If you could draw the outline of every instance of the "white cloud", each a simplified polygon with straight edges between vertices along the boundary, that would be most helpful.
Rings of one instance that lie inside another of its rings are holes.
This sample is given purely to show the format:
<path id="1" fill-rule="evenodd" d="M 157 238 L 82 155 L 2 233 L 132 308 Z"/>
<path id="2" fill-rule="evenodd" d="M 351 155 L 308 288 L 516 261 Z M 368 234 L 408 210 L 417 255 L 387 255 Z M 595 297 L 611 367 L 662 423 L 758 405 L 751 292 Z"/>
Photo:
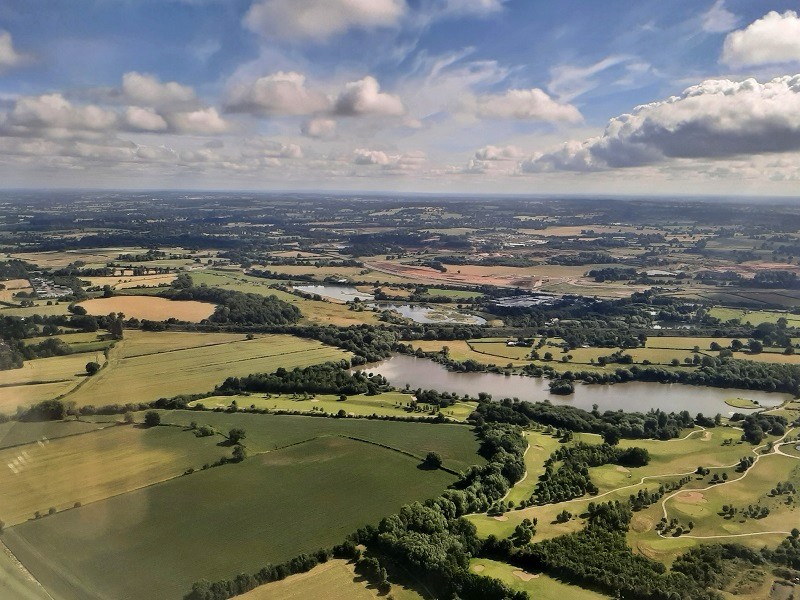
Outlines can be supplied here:
<path id="1" fill-rule="evenodd" d="M 630 56 L 617 56 L 607 57 L 587 67 L 582 67 L 564 64 L 551 68 L 551 79 L 547 87 L 549 92 L 563 101 L 570 101 L 597 86 L 597 82 L 592 80 L 593 76 L 606 70 L 631 60 Z"/>
<path id="2" fill-rule="evenodd" d="M 132 103 L 151 107 L 168 106 L 190 103 L 195 100 L 195 94 L 193 88 L 174 82 L 162 83 L 152 75 L 135 72 L 128 72 L 123 75 L 122 92 L 125 98 Z"/>
<path id="3" fill-rule="evenodd" d="M 405 107 L 398 96 L 381 92 L 379 84 L 373 76 L 367 76 L 360 80 L 348 83 L 335 101 L 334 114 L 345 116 L 373 115 L 388 116 L 402 116 L 405 112 Z"/>
<path id="4" fill-rule="evenodd" d="M 701 25 L 703 30 L 709 33 L 725 33 L 730 31 L 735 28 L 739 20 L 737 16 L 725 8 L 725 0 L 716 0 L 712 6 L 702 17 L 702 21 Z"/>
<path id="5" fill-rule="evenodd" d="M 117 115 L 113 112 L 94 105 L 84 106 L 74 106 L 60 94 L 47 94 L 39 96 L 22 97 L 17 99 L 11 112 L 7 115 L 4 125 L 11 128 L 13 132 L 23 134 L 31 130 L 49 129 L 102 131 L 111 129 L 116 125 Z"/>
<path id="6" fill-rule="evenodd" d="M 486 95 L 478 96 L 476 100 L 476 113 L 478 117 L 488 119 L 505 119 L 576 122 L 581 120 L 581 116 L 578 110 L 572 105 L 557 102 L 542 90 L 537 88 L 531 89 L 515 89 L 507 90 L 503 95 Z"/>
<path id="7" fill-rule="evenodd" d="M 0 71 L 9 68 L 17 67 L 26 62 L 27 58 L 26 56 L 21 54 L 15 50 L 11 34 L 4 30 L 0 30 Z"/>
<path id="8" fill-rule="evenodd" d="M 725 38 L 721 61 L 733 67 L 800 62 L 800 18 L 796 11 L 787 11 L 782 14 L 772 11 L 742 30 L 732 32 Z"/>
<path id="9" fill-rule="evenodd" d="M 244 83 L 234 86 L 229 95 L 225 107 L 226 111 L 236 113 L 247 113 L 265 116 L 272 115 L 309 115 L 327 110 L 330 106 L 330 99 L 322 92 L 307 88 L 305 76 L 299 72 L 279 72 L 259 78 L 250 83 Z"/>
<path id="10" fill-rule="evenodd" d="M 587 171 L 638 166 L 675 159 L 720 158 L 800 151 L 800 75 L 776 78 L 762 85 L 753 78 L 738 82 L 726 80 L 709 80 L 687 89 L 679 96 L 637 107 L 631 114 L 622 115 L 611 120 L 602 135 L 582 142 L 570 142 L 555 151 L 537 155 L 522 163 L 522 170 L 532 172 L 558 170 Z"/>
<path id="11" fill-rule="evenodd" d="M 356 149 L 353 153 L 353 163 L 359 165 L 387 165 L 389 162 L 389 157 L 385 152 L 365 149 Z"/>
<path id="12" fill-rule="evenodd" d="M 179 133 L 200 134 L 214 134 L 226 132 L 229 128 L 229 124 L 220 116 L 215 108 L 211 107 L 192 111 L 173 113 L 167 116 L 171 128 Z"/>
<path id="13" fill-rule="evenodd" d="M 515 146 L 512 145 L 500 147 L 489 145 L 476 151 L 474 158 L 480 161 L 503 161 L 519 159 L 522 155 L 521 150 Z"/>
<path id="14" fill-rule="evenodd" d="M 405 0 L 257 0 L 249 9 L 244 19 L 244 26 L 268 39 L 272 38 L 323 41 L 336 34 L 342 33 L 352 28 L 361 28 L 365 29 L 392 26 L 398 23 L 406 12 Z"/>
<path id="15" fill-rule="evenodd" d="M 167 129 L 168 125 L 164 118 L 155 112 L 154 109 L 131 106 L 126 109 L 124 116 L 126 125 L 132 129 L 146 131 L 163 131 Z"/>
<path id="16" fill-rule="evenodd" d="M 337 124 L 335 120 L 322 118 L 315 118 L 304 123 L 301 128 L 302 134 L 308 137 L 320 139 L 328 139 L 335 136 Z"/>
<path id="17" fill-rule="evenodd" d="M 509 0 L 441 0 L 438 5 L 434 10 L 444 15 L 482 15 L 494 13 L 501 11 L 504 4 Z"/>

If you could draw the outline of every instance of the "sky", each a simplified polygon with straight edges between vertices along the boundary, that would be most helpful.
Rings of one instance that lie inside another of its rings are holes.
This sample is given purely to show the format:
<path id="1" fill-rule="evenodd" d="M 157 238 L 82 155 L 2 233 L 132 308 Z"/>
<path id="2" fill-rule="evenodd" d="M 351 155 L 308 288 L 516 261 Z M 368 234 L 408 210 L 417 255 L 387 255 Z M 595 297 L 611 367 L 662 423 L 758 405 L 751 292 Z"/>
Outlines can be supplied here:
<path id="1" fill-rule="evenodd" d="M 66 188 L 386 191 L 476 193 L 800 196 L 800 2 L 761 0 L 283 0 L 1 0 L 0 5 L 0 188 Z"/>

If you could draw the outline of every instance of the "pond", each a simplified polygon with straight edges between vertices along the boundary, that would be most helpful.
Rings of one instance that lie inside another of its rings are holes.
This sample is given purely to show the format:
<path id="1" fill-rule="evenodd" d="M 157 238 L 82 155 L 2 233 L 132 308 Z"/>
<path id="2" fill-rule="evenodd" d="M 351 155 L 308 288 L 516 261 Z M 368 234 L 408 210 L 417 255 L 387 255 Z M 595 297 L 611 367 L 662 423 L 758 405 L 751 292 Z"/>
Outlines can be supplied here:
<path id="1" fill-rule="evenodd" d="M 376 307 L 380 310 L 390 310 L 395 312 L 418 323 L 451 323 L 473 325 L 482 325 L 486 323 L 486 320 L 478 316 L 441 306 L 436 306 L 413 304 L 403 304 L 380 303 L 371 305 Z"/>
<path id="2" fill-rule="evenodd" d="M 320 284 L 318 285 L 299 285 L 293 286 L 294 289 L 300 291 L 310 294 L 316 294 L 325 298 L 337 300 L 344 302 L 351 301 L 358 299 L 364 301 L 370 301 L 374 299 L 371 294 L 361 292 L 352 286 L 338 285 Z"/>
<path id="3" fill-rule="evenodd" d="M 532 402 L 550 400 L 553 404 L 568 405 L 591 411 L 593 404 L 597 404 L 600 410 L 646 411 L 657 408 L 669 412 L 688 410 L 693 416 L 700 411 L 708 417 L 719 413 L 726 415 L 736 412 L 748 412 L 725 404 L 725 400 L 740 397 L 752 399 L 765 407 L 777 406 L 792 396 L 786 394 L 674 384 L 665 384 L 645 382 L 631 382 L 613 385 L 587 385 L 576 382 L 575 393 L 568 396 L 550 394 L 547 379 L 521 376 L 509 376 L 493 373 L 460 373 L 449 371 L 443 366 L 430 360 L 403 355 L 394 355 L 391 359 L 365 366 L 365 370 L 382 375 L 395 387 L 401 388 L 408 384 L 411 388 L 433 389 L 476 397 L 480 391 L 488 393 L 496 400 L 508 397 L 515 397 Z"/>

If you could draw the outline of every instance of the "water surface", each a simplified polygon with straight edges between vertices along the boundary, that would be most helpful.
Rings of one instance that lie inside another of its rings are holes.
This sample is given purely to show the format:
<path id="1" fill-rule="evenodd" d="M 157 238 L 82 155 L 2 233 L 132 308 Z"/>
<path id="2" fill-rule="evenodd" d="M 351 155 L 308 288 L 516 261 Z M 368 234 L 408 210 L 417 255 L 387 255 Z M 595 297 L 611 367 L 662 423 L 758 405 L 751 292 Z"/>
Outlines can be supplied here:
<path id="1" fill-rule="evenodd" d="M 657 408 L 667 412 L 688 410 L 693 416 L 700 412 L 710 417 L 718 413 L 725 415 L 748 411 L 729 407 L 724 400 L 739 397 L 752 399 L 765 407 L 777 406 L 792 396 L 786 394 L 677 384 L 665 384 L 646 382 L 631 382 L 613 385 L 585 384 L 576 381 L 574 394 L 567 396 L 550 394 L 547 379 L 521 376 L 509 376 L 493 373 L 463 373 L 448 371 L 444 366 L 427 359 L 398 354 L 385 361 L 366 366 L 366 371 L 380 374 L 396 387 L 401 388 L 408 384 L 411 388 L 433 389 L 476 397 L 479 392 L 487 392 L 496 400 L 513 396 L 531 402 L 549 400 L 554 404 L 570 405 L 590 411 L 593 404 L 598 404 L 600 410 L 646 411 Z"/>

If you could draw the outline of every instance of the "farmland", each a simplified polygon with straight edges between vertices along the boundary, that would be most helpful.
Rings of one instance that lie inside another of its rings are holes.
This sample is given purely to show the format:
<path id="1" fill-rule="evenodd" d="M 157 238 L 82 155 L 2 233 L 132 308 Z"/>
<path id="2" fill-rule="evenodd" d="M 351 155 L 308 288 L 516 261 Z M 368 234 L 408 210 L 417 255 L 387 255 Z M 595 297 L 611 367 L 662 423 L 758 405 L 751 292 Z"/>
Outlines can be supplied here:
<path id="1" fill-rule="evenodd" d="M 101 298 L 89 300 L 79 304 L 90 314 L 102 316 L 111 313 L 122 313 L 129 318 L 145 319 L 156 321 L 162 321 L 172 318 L 189 322 L 198 322 L 211 316 L 216 308 L 212 304 L 194 301 L 173 301 L 158 297 L 142 296 L 118 296 L 110 298 Z"/>
<path id="2" fill-rule="evenodd" d="M 176 428 L 141 429 L 133 426 L 113 426 L 105 429 L 4 450 L 0 450 L 0 484 L 3 490 L 2 519 L 9 525 L 17 524 L 33 518 L 35 511 L 45 515 L 52 506 L 58 511 L 72 509 L 75 503 L 87 504 L 161 481 L 181 474 L 189 467 L 199 468 L 206 462 L 213 462 L 228 452 L 216 446 L 215 440 L 200 438 Z"/>
<path id="3" fill-rule="evenodd" d="M 288 368 L 303 367 L 348 357 L 345 352 L 316 342 L 285 335 L 266 335 L 248 341 L 243 335 L 186 333 L 168 334 L 138 332 L 133 331 L 110 352 L 107 366 L 67 396 L 79 404 L 105 404 L 117 402 L 144 402 L 175 395 L 208 392 L 229 376 L 241 376 L 259 372 L 271 372 L 280 367 Z"/>
<path id="4" fill-rule="evenodd" d="M 428 417 L 439 412 L 439 407 L 420 404 L 418 411 L 413 411 L 409 406 L 413 398 L 409 393 L 396 392 L 386 392 L 376 396 L 358 395 L 346 397 L 344 401 L 333 395 L 316 395 L 304 397 L 303 395 L 269 395 L 261 396 L 255 395 L 236 397 L 226 396 L 205 398 L 189 405 L 201 404 L 207 408 L 226 408 L 235 400 L 240 407 L 286 411 L 313 412 L 325 412 L 329 414 L 335 414 L 342 410 L 351 415 L 358 416 L 380 415 L 400 417 Z M 463 421 L 475 410 L 476 402 L 459 402 L 441 411 L 448 417 Z"/>
<path id="5" fill-rule="evenodd" d="M 79 600 L 99 592 L 132 599 L 179 598 L 197 579 L 228 577 L 235 573 L 255 571 L 268 562 L 280 562 L 293 556 L 337 543 L 344 535 L 399 508 L 405 502 L 438 494 L 454 479 L 442 471 L 419 472 L 416 461 L 390 450 L 342 438 L 324 438 L 249 458 L 244 463 L 208 470 L 18 526 L 6 533 L 5 540 L 39 580 L 67 600 Z M 51 552 L 46 562 L 38 559 L 34 548 L 46 548 Z M 352 490 L 370 490 L 353 503 Z M 115 565 L 125 564 L 125 577 L 120 577 Z M 194 499 L 189 505 L 182 501 L 185 497 Z"/>

